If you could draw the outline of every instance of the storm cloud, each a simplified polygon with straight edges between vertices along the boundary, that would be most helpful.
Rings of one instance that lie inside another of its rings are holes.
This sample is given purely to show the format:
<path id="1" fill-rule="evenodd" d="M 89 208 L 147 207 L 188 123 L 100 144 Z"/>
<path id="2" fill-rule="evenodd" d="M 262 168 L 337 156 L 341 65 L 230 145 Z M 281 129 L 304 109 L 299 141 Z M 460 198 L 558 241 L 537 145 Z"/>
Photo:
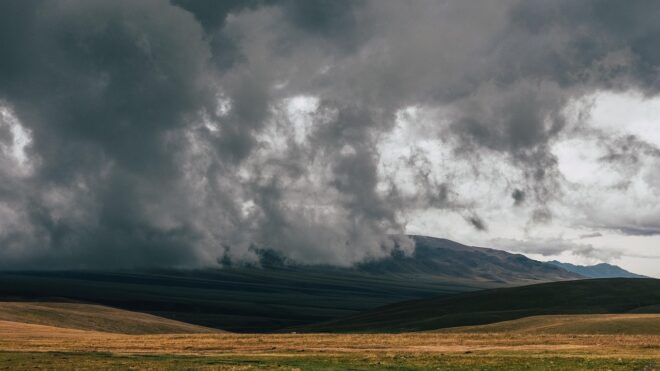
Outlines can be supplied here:
<path id="1" fill-rule="evenodd" d="M 583 124 L 566 113 L 571 103 L 598 91 L 637 91 L 649 98 L 660 93 L 659 3 L 648 0 L 625 4 L 615 1 L 304 1 L 70 0 L 50 1 L 0 2 L 0 110 L 0 267 L 86 267 L 215 266 L 222 257 L 238 261 L 254 261 L 257 249 L 269 248 L 299 262 L 344 265 L 389 255 L 397 246 L 412 252 L 412 242 L 404 236 L 410 214 L 430 209 L 461 215 L 464 223 L 484 232 L 490 221 L 477 215 L 478 202 L 468 201 L 461 172 L 438 171 L 413 142 L 433 138 L 478 175 L 485 172 L 482 159 L 497 156 L 521 175 L 503 197 L 511 206 L 530 208 L 529 223 L 546 223 L 554 218 L 550 207 L 566 190 L 552 146 L 559 136 Z M 386 141 L 401 123 L 401 113 L 411 107 L 428 113 L 399 166 L 389 165 Z M 638 155 L 657 156 L 658 149 L 631 136 L 609 144 L 602 162 L 634 164 Z"/>

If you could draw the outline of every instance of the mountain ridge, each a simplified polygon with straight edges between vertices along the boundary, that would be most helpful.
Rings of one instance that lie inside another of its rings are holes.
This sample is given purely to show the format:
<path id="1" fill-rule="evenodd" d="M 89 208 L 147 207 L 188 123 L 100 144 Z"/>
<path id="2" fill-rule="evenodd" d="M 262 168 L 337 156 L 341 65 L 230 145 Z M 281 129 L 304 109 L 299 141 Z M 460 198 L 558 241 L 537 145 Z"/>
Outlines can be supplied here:
<path id="1" fill-rule="evenodd" d="M 649 277 L 628 271 L 616 265 L 605 263 L 601 263 L 587 266 L 583 265 L 576 265 L 569 263 L 560 262 L 555 260 L 547 262 L 548 263 L 588 278 L 649 278 Z"/>
<path id="2" fill-rule="evenodd" d="M 412 255 L 408 256 L 396 250 L 391 258 L 376 260 L 360 263 L 355 267 L 360 271 L 383 274 L 388 273 L 407 273 L 444 274 L 453 277 L 467 277 L 500 282 L 512 282 L 528 280 L 544 280 L 551 281 L 583 278 L 583 276 L 544 262 L 537 261 L 520 254 L 516 254 L 496 249 L 466 245 L 447 239 L 416 235 L 408 235 L 415 241 L 415 249 Z"/>

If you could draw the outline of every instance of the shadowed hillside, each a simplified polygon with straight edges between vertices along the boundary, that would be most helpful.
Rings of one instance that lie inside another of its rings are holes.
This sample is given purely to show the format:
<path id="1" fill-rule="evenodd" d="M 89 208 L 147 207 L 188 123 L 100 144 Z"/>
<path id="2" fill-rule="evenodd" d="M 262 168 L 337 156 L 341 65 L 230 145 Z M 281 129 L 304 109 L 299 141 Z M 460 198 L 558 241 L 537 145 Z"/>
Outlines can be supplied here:
<path id="1" fill-rule="evenodd" d="M 660 302 L 660 280 L 652 279 L 595 279 L 589 280 L 558 282 L 510 288 L 493 289 L 422 300 L 418 300 L 394 304 L 361 313 L 357 315 L 304 328 L 308 331 L 411 331 L 430 330 L 451 327 L 486 324 L 537 315 L 558 314 L 569 314 L 647 313 L 655 313 Z"/>
<path id="2" fill-rule="evenodd" d="M 352 268 L 301 265 L 287 260 L 271 251 L 261 251 L 261 267 L 232 266 L 230 261 L 224 269 L 189 271 L 112 272 L 0 272 L 0 298 L 7 300 L 58 300 L 62 299 L 89 302 L 146 313 L 200 325 L 234 331 L 271 331 L 294 326 L 311 324 L 347 316 L 388 304 L 403 301 L 491 288 L 578 278 L 579 276 L 548 264 L 498 250 L 465 246 L 448 240 L 416 236 L 417 247 L 413 256 L 406 256 L 399 251 L 389 258 L 364 263 Z"/>
<path id="3" fill-rule="evenodd" d="M 438 331 L 457 333 L 518 333 L 541 334 L 614 334 L 637 335 L 660 335 L 660 314 L 590 314 L 586 315 L 558 315 L 532 316 L 515 320 L 500 322 L 486 325 L 451 328 L 444 329 Z"/>
<path id="4" fill-rule="evenodd" d="M 125 272 L 30 272 L 0 273 L 0 296 L 1 300 L 81 301 L 141 312 L 190 323 L 232 331 L 263 332 L 291 326 L 314 323 L 345 316 L 394 302 L 500 286 L 502 283 L 450 280 L 445 277 L 421 276 L 382 276 L 333 270 L 313 270 L 292 267 L 284 269 L 243 268 L 201 271 L 178 271 L 133 273 Z"/>

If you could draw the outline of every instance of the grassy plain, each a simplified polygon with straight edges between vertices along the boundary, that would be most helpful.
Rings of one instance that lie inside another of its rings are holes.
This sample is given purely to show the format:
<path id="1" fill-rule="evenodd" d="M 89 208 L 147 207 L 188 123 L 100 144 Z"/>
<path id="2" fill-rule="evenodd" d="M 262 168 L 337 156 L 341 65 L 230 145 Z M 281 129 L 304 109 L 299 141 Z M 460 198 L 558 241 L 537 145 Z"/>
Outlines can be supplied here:
<path id="1" fill-rule="evenodd" d="M 238 334 L 226 333 L 204 334 L 132 335 L 88 331 L 6 321 L 0 321 L 0 369 L 14 370 L 31 369 L 234 369 L 318 370 L 341 369 L 361 370 L 366 369 L 518 370 L 563 370 L 586 369 L 619 370 L 656 370 L 660 364 L 660 335 L 592 335 L 501 333 L 442 333 L 434 332 L 387 334 Z"/>

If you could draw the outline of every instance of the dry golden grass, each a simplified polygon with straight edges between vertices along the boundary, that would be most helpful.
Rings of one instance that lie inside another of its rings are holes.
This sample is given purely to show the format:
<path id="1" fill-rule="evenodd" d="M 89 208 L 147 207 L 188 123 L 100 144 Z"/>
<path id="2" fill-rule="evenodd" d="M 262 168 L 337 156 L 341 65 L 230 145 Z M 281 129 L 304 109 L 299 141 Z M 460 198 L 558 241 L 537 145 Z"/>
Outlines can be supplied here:
<path id="1" fill-rule="evenodd" d="M 660 336 L 653 328 L 660 315 L 541 316 L 491 325 L 451 329 L 440 332 L 424 332 L 393 334 L 238 334 L 222 332 L 201 333 L 209 329 L 147 315 L 94 305 L 67 303 L 0 303 L 0 370 L 49 369 L 127 369 L 170 370 L 187 369 L 214 370 L 260 369 L 277 370 L 306 369 L 320 370 L 355 369 L 424 370 L 428 369 L 461 370 L 484 368 L 495 370 L 560 370 L 593 369 L 626 370 L 630 369 L 655 370 L 660 362 Z M 649 331 L 647 335 L 580 334 L 565 334 L 565 330 L 592 331 L 596 329 L 616 330 L 622 328 L 635 332 Z"/>
<path id="2" fill-rule="evenodd" d="M 61 369 L 94 370 L 98 369 L 193 370 L 247 370 L 256 369 L 279 370 L 339 370 L 343 369 L 362 370 L 425 370 L 429 369 L 456 370 L 488 369 L 493 370 L 537 370 L 544 371 L 590 369 L 617 370 L 656 370 L 660 360 L 660 335 L 588 335 L 505 333 L 443 333 L 435 332 L 392 334 L 240 334 L 226 333 L 135 335 L 90 331 L 8 321 L 0 321 L 0 370 Z"/>
<path id="3" fill-rule="evenodd" d="M 206 334 L 130 335 L 68 329 L 40 325 L 0 321 L 0 350 L 14 352 L 109 352 L 115 354 L 217 355 L 221 354 L 244 355 L 305 355 L 358 353 L 363 354 L 386 353 L 407 353 L 414 354 L 425 353 L 524 354 L 603 357 L 638 357 L 660 359 L 660 336 L 610 335 L 571 335 L 561 334 L 541 335 L 506 333 L 477 334 L 451 333 L 357 334 L 234 334 L 228 333 Z"/>
<path id="4" fill-rule="evenodd" d="M 38 324 L 64 328 L 131 334 L 180 333 L 201 333 L 220 332 L 217 330 L 203 327 L 147 314 L 123 310 L 100 305 L 77 303 L 31 302 L 0 302 L 0 320 L 33 324 Z"/>

